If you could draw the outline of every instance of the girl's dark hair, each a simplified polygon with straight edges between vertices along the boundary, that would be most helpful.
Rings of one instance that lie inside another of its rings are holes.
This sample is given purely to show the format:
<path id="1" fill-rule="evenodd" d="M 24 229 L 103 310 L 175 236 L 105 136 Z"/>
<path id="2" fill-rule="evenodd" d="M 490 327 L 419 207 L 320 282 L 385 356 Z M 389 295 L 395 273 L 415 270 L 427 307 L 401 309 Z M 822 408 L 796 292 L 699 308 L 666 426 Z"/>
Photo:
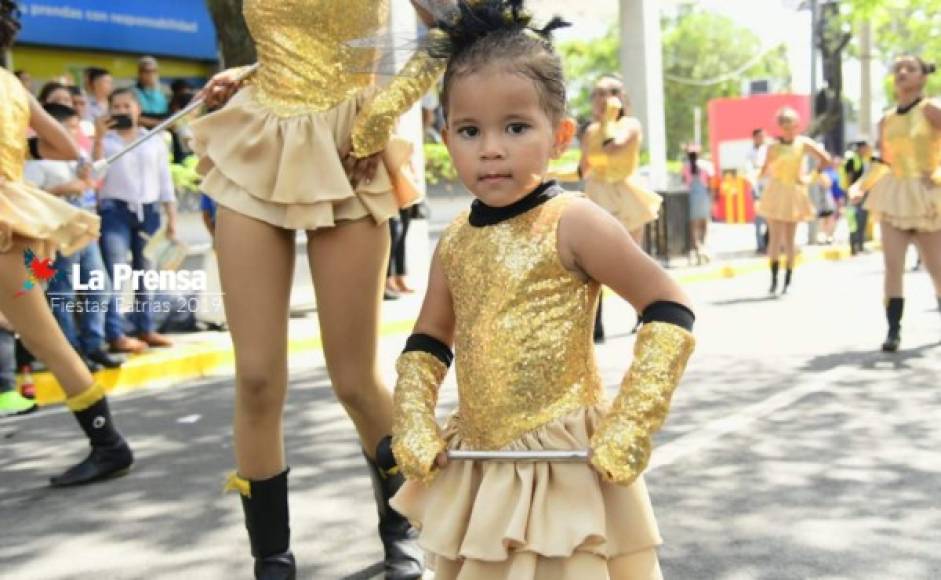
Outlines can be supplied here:
<path id="1" fill-rule="evenodd" d="M 917 62 L 923 75 L 929 75 L 937 71 L 937 66 L 933 63 L 926 61 L 922 57 L 910 54 L 902 54 L 897 57 L 896 61 L 900 60 L 911 59 Z"/>
<path id="2" fill-rule="evenodd" d="M 450 90 L 456 78 L 493 66 L 500 66 L 531 79 L 535 83 L 543 109 L 553 121 L 561 120 L 566 114 L 566 92 L 562 63 L 551 42 L 551 35 L 554 30 L 571 25 L 557 16 L 543 27 L 537 29 L 531 25 L 531 15 L 523 9 L 524 0 L 460 0 L 456 16 L 448 21 L 439 21 L 436 26 L 441 32 L 433 36 L 429 44 L 429 52 L 434 57 L 448 59 L 440 99 L 445 117 L 448 115 Z"/>
<path id="3" fill-rule="evenodd" d="M 5 49 L 11 47 L 20 29 L 20 11 L 15 1 L 11 0 L 0 0 L 0 49 Z"/>
<path id="4" fill-rule="evenodd" d="M 699 171 L 698 162 L 698 153 L 695 151 L 687 151 L 687 158 L 690 164 L 690 170 L 692 175 L 698 175 Z"/>
<path id="5" fill-rule="evenodd" d="M 43 85 L 38 96 L 38 100 L 41 104 L 45 104 L 50 95 L 54 92 L 61 89 L 71 92 L 68 86 L 56 81 L 50 81 Z"/>

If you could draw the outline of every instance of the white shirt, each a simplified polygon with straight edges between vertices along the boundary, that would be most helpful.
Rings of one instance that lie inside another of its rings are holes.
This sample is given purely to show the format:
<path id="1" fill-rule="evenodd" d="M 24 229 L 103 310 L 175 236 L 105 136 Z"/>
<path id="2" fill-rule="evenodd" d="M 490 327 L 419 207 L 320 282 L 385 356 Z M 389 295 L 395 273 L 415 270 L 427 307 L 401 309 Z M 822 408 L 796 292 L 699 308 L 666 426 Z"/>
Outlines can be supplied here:
<path id="1" fill-rule="evenodd" d="M 24 172 L 24 179 L 40 189 L 48 190 L 76 179 L 75 170 L 77 163 L 59 160 L 29 160 L 25 163 Z M 84 209 L 94 209 L 96 204 L 94 190 L 89 190 L 84 193 L 66 196 L 61 196 L 74 205 Z"/>
<path id="2" fill-rule="evenodd" d="M 158 134 L 123 156 L 109 167 L 100 188 L 100 199 L 111 199 L 124 201 L 140 218 L 143 214 L 143 205 L 158 202 L 175 202 L 175 192 L 169 166 L 169 157 L 166 144 Z M 108 157 L 122 150 L 129 144 L 114 131 L 110 131 L 104 136 L 103 147 L 104 156 Z M 140 128 L 138 135 L 147 134 L 147 130 Z"/>

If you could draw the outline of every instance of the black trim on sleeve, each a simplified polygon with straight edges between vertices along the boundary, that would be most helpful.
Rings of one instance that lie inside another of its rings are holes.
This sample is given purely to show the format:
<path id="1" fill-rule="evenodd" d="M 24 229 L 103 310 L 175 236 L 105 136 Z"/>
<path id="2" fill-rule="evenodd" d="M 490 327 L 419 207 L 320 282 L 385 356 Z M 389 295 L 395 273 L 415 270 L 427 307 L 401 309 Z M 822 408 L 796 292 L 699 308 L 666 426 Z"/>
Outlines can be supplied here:
<path id="1" fill-rule="evenodd" d="M 681 304 L 670 301 L 657 301 L 647 306 L 640 317 L 644 323 L 655 322 L 663 322 L 673 324 L 692 332 L 695 319 L 695 314 L 687 307 Z"/>
<path id="2" fill-rule="evenodd" d="M 407 339 L 403 352 L 419 351 L 428 353 L 439 359 L 445 366 L 450 367 L 453 360 L 454 356 L 450 348 L 438 339 L 426 334 L 419 333 L 413 334 Z"/>

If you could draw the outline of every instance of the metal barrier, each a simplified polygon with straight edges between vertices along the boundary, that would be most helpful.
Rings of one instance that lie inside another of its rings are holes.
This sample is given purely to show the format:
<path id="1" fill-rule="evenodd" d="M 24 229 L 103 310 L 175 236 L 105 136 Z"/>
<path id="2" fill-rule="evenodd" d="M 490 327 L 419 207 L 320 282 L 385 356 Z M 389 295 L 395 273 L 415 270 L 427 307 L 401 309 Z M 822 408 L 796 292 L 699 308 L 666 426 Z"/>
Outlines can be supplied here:
<path id="1" fill-rule="evenodd" d="M 644 245 L 645 251 L 652 256 L 661 260 L 664 265 L 668 267 L 671 256 L 686 256 L 692 249 L 692 243 L 689 217 L 690 213 L 690 205 L 689 194 L 688 190 L 657 191 L 664 198 L 657 221 L 646 224 L 645 228 Z"/>

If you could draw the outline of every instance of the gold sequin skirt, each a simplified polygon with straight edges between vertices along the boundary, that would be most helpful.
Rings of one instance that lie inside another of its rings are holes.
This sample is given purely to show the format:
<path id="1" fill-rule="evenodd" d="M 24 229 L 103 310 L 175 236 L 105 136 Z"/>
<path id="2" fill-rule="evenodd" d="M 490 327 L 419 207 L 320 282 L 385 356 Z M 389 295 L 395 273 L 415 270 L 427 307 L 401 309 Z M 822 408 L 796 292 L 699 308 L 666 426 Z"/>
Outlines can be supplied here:
<path id="1" fill-rule="evenodd" d="M 656 193 L 647 189 L 633 179 L 629 178 L 618 182 L 608 182 L 590 179 L 586 180 L 585 193 L 588 198 L 606 210 L 622 223 L 628 231 L 633 231 L 657 219 L 662 201 L 662 197 Z"/>
<path id="2" fill-rule="evenodd" d="M 873 212 L 876 218 L 899 229 L 932 232 L 941 230 L 941 185 L 927 178 L 902 178 L 891 175 L 887 175 L 878 181 L 872 188 L 864 205 L 865 209 Z"/>
<path id="3" fill-rule="evenodd" d="M 100 219 L 97 215 L 73 206 L 64 200 L 21 181 L 7 181 L 0 178 L 0 254 L 11 250 L 14 240 L 18 238 L 25 240 L 39 257 L 54 257 L 57 251 L 69 256 L 97 239 L 100 234 Z"/>
<path id="4" fill-rule="evenodd" d="M 771 180 L 763 191 L 760 199 L 756 204 L 756 213 L 767 220 L 789 222 L 795 223 L 809 221 L 817 217 L 817 212 L 809 196 L 807 186 L 800 184 L 791 184 L 776 180 Z"/>
<path id="5" fill-rule="evenodd" d="M 342 145 L 348 142 L 355 117 L 373 90 L 367 90 L 327 111 L 307 112 L 291 116 L 279 116 L 257 101 L 254 87 L 248 86 L 239 91 L 225 107 L 197 120 L 191 125 L 194 136 L 193 148 L 200 157 L 198 169 L 203 176 L 202 190 L 219 204 L 243 214 L 283 228 L 311 230 L 333 226 L 339 221 L 354 220 L 369 216 L 379 224 L 398 214 L 399 207 L 385 163 L 380 163 L 375 178 L 368 184 L 361 184 L 354 190 L 349 181 L 338 153 Z"/>
<path id="6" fill-rule="evenodd" d="M 616 571 L 646 563 L 649 570 L 657 569 L 655 548 L 662 542 L 642 476 L 628 487 L 605 483 L 589 465 L 572 463 L 508 463 L 452 462 L 427 485 L 408 480 L 393 499 L 391 505 L 421 529 L 419 543 L 428 552 L 438 580 L 541 580 L 545 579 L 588 580 L 626 577 Z M 588 448 L 590 438 L 604 413 L 600 407 L 582 408 L 525 435 L 504 448 L 511 450 L 563 450 Z M 445 436 L 450 449 L 466 448 L 452 420 L 447 427 Z M 660 576 L 629 576 L 643 580 Z"/>

